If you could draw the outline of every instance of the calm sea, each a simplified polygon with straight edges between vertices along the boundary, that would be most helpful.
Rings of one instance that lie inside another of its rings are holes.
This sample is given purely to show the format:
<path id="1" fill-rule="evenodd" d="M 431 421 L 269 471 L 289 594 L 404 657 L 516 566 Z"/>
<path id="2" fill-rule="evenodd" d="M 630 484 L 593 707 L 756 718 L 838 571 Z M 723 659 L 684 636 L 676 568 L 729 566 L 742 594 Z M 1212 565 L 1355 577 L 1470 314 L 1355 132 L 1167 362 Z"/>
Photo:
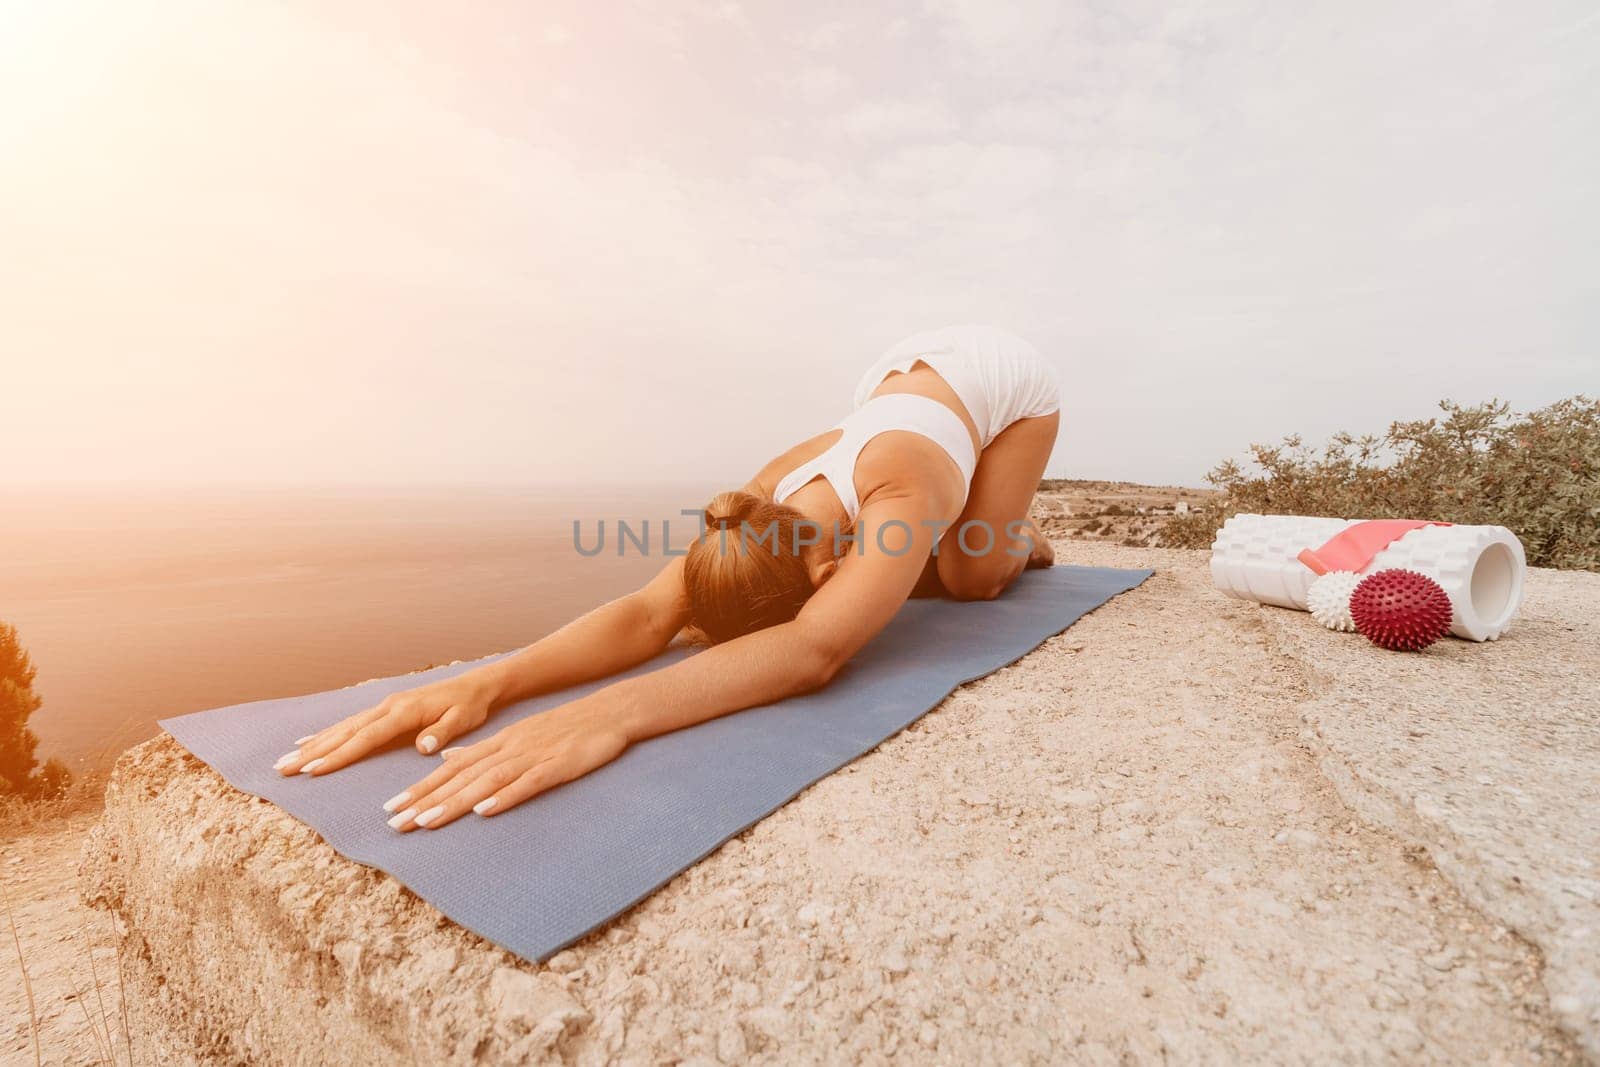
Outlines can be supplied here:
<path id="1" fill-rule="evenodd" d="M 660 520 L 704 503 L 711 486 L 637 490 L 558 489 L 207 491 L 8 492 L 0 529 L 0 620 L 16 627 L 39 672 L 35 685 L 45 704 L 31 721 L 43 756 L 59 756 L 75 766 L 96 765 L 155 733 L 158 718 L 234 703 L 319 691 L 524 645 L 646 580 L 660 565 Z M 619 558 L 614 528 L 617 519 L 651 520 L 652 556 L 643 557 L 631 542 Z M 584 548 L 593 549 L 600 519 L 606 523 L 605 551 L 589 558 L 574 550 L 572 523 L 581 521 Z M 674 522 L 672 544 L 682 547 L 693 520 Z"/>

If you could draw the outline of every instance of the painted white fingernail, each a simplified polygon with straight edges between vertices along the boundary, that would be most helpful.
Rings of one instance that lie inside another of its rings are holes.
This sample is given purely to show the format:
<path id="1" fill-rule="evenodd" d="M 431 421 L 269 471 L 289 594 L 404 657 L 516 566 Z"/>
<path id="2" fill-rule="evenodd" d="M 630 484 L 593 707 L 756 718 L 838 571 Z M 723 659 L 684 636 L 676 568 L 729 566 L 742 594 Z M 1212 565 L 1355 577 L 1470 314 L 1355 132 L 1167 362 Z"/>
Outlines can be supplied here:
<path id="1" fill-rule="evenodd" d="M 273 765 L 273 770 L 281 770 L 297 760 L 300 756 L 300 752 L 298 749 L 280 757 Z"/>
<path id="2" fill-rule="evenodd" d="M 299 773 L 304 774 L 309 774 L 325 762 L 324 758 L 317 758 L 307 763 L 301 768 Z"/>
<path id="3" fill-rule="evenodd" d="M 490 797 L 481 801 L 473 807 L 473 811 L 480 815 L 485 815 L 494 809 L 498 803 L 498 798 L 494 797 Z"/>
<path id="4" fill-rule="evenodd" d="M 311 735 L 307 735 L 297 739 L 295 743 L 298 745 L 303 745 L 315 737 L 317 735 L 313 734 Z"/>
<path id="5" fill-rule="evenodd" d="M 431 823 L 440 817 L 444 811 L 444 805 L 438 805 L 421 814 L 416 817 L 416 821 L 419 826 L 427 827 Z"/>
<path id="6" fill-rule="evenodd" d="M 420 742 L 420 746 L 425 754 L 432 754 L 438 746 L 439 743 L 437 739 L 431 736 L 424 736 Z"/>
<path id="7" fill-rule="evenodd" d="M 444 749 L 440 754 L 442 758 L 448 758 L 453 754 L 463 751 L 462 747 L 457 746 Z"/>
<path id="8" fill-rule="evenodd" d="M 410 801 L 412 797 L 410 791 L 404 791 L 387 800 L 383 806 L 383 810 L 387 812 L 393 812 L 398 808 Z"/>
<path id="9" fill-rule="evenodd" d="M 387 821 L 387 825 L 394 829 L 399 829 L 416 815 L 416 808 L 407 808 Z"/>

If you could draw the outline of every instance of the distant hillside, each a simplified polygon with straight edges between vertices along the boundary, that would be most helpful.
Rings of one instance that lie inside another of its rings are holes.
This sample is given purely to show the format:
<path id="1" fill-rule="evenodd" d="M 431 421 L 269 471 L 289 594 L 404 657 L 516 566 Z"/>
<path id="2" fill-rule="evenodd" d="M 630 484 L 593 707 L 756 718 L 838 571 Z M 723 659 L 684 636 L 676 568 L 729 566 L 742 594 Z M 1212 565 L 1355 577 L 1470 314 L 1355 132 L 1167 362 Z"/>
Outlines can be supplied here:
<path id="1" fill-rule="evenodd" d="M 1172 515 L 1219 501 L 1221 494 L 1215 490 L 1170 486 L 1152 486 L 1123 481 L 1072 479 L 1044 479 L 1034 503 L 1033 517 L 1048 536 L 1139 545 L 1154 544 L 1158 530 Z"/>

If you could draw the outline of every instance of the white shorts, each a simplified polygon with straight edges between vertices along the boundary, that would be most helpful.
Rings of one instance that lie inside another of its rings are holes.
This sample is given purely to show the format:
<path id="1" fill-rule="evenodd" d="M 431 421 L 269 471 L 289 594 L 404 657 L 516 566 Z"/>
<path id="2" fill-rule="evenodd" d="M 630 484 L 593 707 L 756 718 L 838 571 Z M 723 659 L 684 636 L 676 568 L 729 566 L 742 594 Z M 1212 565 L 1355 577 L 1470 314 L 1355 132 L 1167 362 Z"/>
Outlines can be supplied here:
<path id="1" fill-rule="evenodd" d="M 1019 337 L 989 325 L 959 325 L 921 332 L 896 343 L 871 366 L 856 388 L 854 402 L 857 409 L 867 402 L 875 388 L 891 373 L 908 371 L 919 360 L 935 370 L 961 399 L 976 426 L 980 439 L 980 449 L 988 446 L 999 433 L 1020 419 L 1051 414 L 1060 408 L 1059 389 L 1052 369 L 1035 347 Z"/>

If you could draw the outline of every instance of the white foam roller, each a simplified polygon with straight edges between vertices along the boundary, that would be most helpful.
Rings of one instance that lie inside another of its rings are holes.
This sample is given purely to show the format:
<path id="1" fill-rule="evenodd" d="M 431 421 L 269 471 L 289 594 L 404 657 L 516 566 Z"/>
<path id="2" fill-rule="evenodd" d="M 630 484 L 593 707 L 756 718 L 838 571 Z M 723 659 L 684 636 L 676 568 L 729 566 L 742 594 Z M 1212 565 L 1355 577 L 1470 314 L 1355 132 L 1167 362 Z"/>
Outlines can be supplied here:
<path id="1" fill-rule="evenodd" d="M 1296 558 L 1301 549 L 1319 546 L 1353 523 L 1347 519 L 1259 515 L 1246 513 L 1232 516 L 1219 531 L 1212 547 L 1211 568 L 1215 587 L 1234 597 L 1307 611 L 1307 592 L 1316 575 Z"/>
<path id="2" fill-rule="evenodd" d="M 1452 634 L 1474 641 L 1495 640 L 1506 631 L 1522 602 L 1524 591 L 1525 553 L 1520 541 L 1506 527 L 1479 525 L 1426 526 L 1409 532 L 1374 557 L 1362 574 L 1393 568 L 1417 571 L 1436 580 L 1449 596 L 1452 606 Z M 1316 548 L 1358 520 L 1245 513 L 1230 518 L 1217 535 L 1212 547 L 1211 568 L 1214 585 L 1229 596 L 1307 611 L 1307 592 L 1316 575 L 1296 557 L 1305 548 Z"/>

